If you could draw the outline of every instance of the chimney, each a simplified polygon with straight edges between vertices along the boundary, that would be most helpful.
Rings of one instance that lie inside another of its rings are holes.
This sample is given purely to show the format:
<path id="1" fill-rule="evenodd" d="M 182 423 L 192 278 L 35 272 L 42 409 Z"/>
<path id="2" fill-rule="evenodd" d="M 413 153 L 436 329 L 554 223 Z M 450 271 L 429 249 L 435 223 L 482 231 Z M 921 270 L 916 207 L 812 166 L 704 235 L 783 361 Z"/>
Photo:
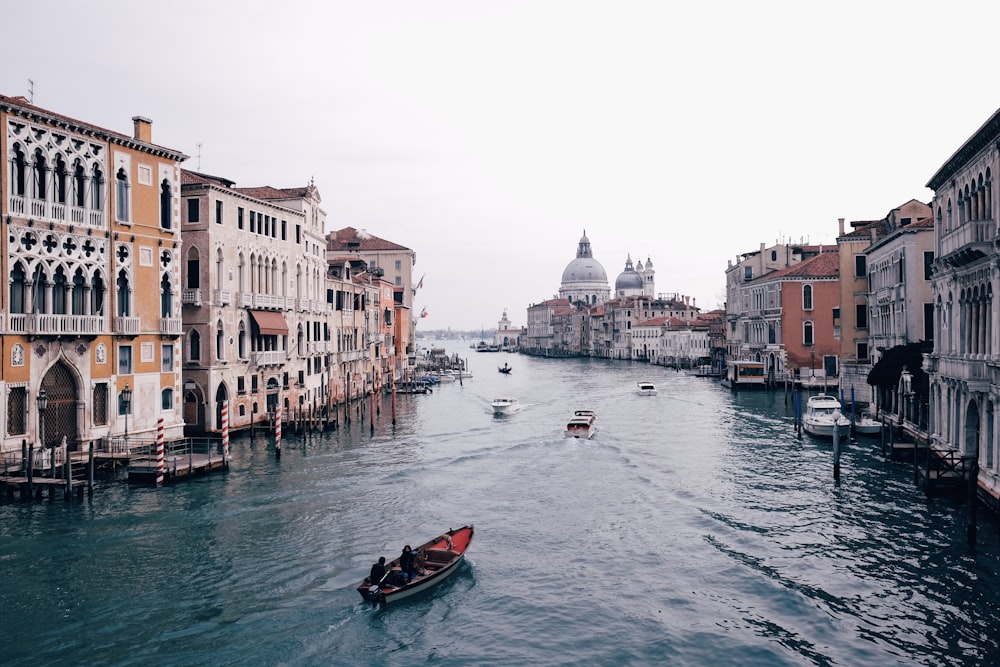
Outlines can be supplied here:
<path id="1" fill-rule="evenodd" d="M 134 139 L 147 143 L 152 143 L 151 138 L 151 128 L 152 122 L 150 119 L 140 116 L 135 116 L 132 118 L 134 125 Z"/>
<path id="2" fill-rule="evenodd" d="M 845 232 L 845 219 L 843 218 L 838 218 L 839 226 L 839 236 L 843 236 Z"/>

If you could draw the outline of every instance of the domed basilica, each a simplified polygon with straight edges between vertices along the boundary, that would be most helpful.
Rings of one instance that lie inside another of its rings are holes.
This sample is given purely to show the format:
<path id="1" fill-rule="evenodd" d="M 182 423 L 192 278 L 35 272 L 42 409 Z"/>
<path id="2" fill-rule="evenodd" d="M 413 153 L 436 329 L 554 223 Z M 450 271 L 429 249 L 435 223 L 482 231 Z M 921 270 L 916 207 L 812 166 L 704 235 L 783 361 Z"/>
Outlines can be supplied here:
<path id="1" fill-rule="evenodd" d="M 629 254 L 623 272 L 616 278 L 613 295 L 609 288 L 607 274 L 604 268 L 593 256 L 590 242 L 585 231 L 579 242 L 576 258 L 569 263 L 563 273 L 559 296 L 568 300 L 572 303 L 591 306 L 603 303 L 614 297 L 646 296 L 653 297 L 655 293 L 654 272 L 652 261 L 647 259 L 645 266 L 640 260 L 634 267 Z"/>

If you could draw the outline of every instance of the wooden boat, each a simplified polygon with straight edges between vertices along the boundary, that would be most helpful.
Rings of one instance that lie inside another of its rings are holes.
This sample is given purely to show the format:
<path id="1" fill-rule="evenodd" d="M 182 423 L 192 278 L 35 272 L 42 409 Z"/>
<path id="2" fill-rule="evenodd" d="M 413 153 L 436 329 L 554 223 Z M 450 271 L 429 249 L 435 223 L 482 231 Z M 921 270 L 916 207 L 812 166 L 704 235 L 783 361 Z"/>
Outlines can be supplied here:
<path id="1" fill-rule="evenodd" d="M 474 533 L 474 528 L 471 524 L 456 530 L 450 530 L 415 548 L 414 551 L 417 555 L 417 574 L 411 581 L 406 582 L 400 569 L 398 557 L 387 564 L 388 574 L 381 582 L 372 582 L 368 576 L 356 587 L 362 598 L 374 605 L 385 604 L 403 599 L 426 590 L 442 582 L 454 573 L 464 558 Z"/>
<path id="2" fill-rule="evenodd" d="M 655 386 L 652 382 L 646 381 L 638 381 L 637 384 L 637 390 L 639 395 L 646 396 L 654 396 L 658 393 Z"/>
<path id="3" fill-rule="evenodd" d="M 596 431 L 596 416 L 594 412 L 590 410 L 577 410 L 568 422 L 565 431 L 565 436 L 580 439 L 592 439 Z"/>
<path id="4" fill-rule="evenodd" d="M 498 372 L 502 373 L 503 374 L 510 374 L 512 370 L 512 367 L 508 366 L 510 365 L 506 363 L 502 367 L 498 367 Z"/>

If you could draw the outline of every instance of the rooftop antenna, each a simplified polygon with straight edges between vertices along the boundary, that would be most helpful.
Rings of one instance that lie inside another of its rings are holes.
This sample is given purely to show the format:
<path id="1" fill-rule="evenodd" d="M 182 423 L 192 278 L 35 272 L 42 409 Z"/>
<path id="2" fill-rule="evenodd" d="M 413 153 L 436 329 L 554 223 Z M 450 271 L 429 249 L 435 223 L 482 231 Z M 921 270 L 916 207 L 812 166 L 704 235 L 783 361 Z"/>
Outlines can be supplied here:
<path id="1" fill-rule="evenodd" d="M 196 145 L 197 149 L 197 170 L 201 173 L 201 153 L 202 143 L 198 142 Z"/>
<path id="2" fill-rule="evenodd" d="M 33 104 L 34 88 L 34 82 L 31 78 L 27 79 L 29 86 L 29 91 L 28 89 L 29 98 L 28 100 L 30 104 Z"/>

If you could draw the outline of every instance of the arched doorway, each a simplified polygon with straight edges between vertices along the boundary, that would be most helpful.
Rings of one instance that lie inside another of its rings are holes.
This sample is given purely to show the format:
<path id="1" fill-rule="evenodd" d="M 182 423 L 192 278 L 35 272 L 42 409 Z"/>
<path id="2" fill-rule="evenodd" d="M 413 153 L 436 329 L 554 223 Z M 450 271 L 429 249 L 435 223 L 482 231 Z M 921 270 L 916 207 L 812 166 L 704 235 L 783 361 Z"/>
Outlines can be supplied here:
<path id="1" fill-rule="evenodd" d="M 279 384 L 276 378 L 272 377 L 268 379 L 266 387 L 266 406 L 268 414 L 273 414 L 276 412 L 278 404 L 279 388 Z"/>
<path id="2" fill-rule="evenodd" d="M 964 434 L 963 445 L 963 453 L 967 455 L 978 457 L 979 453 L 980 431 L 980 416 L 978 404 L 975 400 L 970 400 L 966 409 Z"/>
<path id="3" fill-rule="evenodd" d="M 44 418 L 45 422 L 44 446 L 60 445 L 64 436 L 72 449 L 76 447 L 78 439 L 78 388 L 75 376 L 65 362 L 59 361 L 48 371 L 42 381 L 41 386 L 47 393 L 48 405 Z"/>
<path id="4" fill-rule="evenodd" d="M 183 392 L 184 400 L 183 409 L 184 413 L 185 435 L 191 436 L 198 435 L 203 435 L 205 432 L 204 405 L 201 389 L 196 383 L 189 381 L 185 383 Z"/>
<path id="5" fill-rule="evenodd" d="M 228 390 L 225 383 L 220 383 L 217 389 L 215 400 L 215 418 L 214 427 L 216 431 L 221 432 L 222 428 L 222 412 L 224 404 L 228 401 Z"/>

